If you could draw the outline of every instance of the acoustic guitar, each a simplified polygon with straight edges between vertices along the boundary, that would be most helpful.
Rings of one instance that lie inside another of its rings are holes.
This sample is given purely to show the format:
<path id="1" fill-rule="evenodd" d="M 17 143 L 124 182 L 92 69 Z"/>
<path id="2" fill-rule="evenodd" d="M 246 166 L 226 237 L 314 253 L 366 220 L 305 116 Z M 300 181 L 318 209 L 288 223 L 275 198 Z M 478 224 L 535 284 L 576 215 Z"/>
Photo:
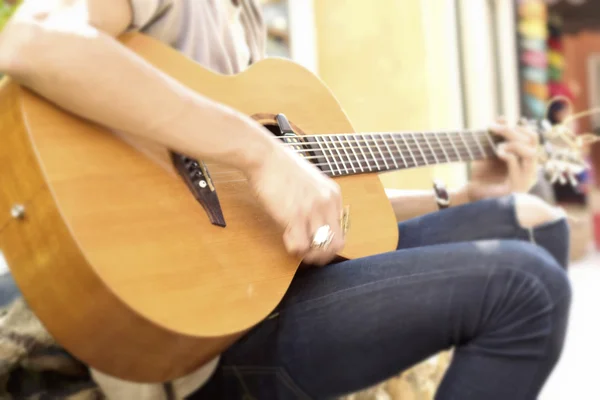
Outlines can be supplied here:
<path id="1" fill-rule="evenodd" d="M 217 164 L 210 164 L 113 132 L 68 113 L 7 78 L 0 89 L 0 246 L 26 301 L 60 345 L 88 365 L 119 378 L 142 382 L 160 382 L 183 376 L 215 357 L 251 328 L 269 316 L 285 294 L 301 261 L 285 252 L 281 230 L 259 206 L 242 174 Z M 290 146 L 340 184 L 344 204 L 350 207 L 351 222 L 346 245 L 339 257 L 350 259 L 395 250 L 399 238 L 395 217 L 377 173 L 445 163 L 464 162 L 494 157 L 498 139 L 486 131 L 439 132 L 355 133 L 349 120 L 332 93 L 315 75 L 293 62 L 281 59 L 265 59 L 235 77 L 212 73 L 167 46 L 138 33 L 121 37 L 123 44 L 166 73 L 201 94 L 235 108 L 259 121 L 276 135 L 282 146 Z M 576 154 L 568 153 L 569 149 L 546 145 L 540 147 L 545 165 L 559 174 L 576 174 L 582 167 Z"/>

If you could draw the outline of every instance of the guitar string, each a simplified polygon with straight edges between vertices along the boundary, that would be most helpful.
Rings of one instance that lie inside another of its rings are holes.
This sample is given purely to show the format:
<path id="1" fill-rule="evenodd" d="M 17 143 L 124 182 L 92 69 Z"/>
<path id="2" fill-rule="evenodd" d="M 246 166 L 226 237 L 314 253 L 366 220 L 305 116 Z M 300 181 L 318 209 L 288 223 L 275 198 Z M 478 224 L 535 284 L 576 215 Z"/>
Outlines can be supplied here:
<path id="1" fill-rule="evenodd" d="M 463 151 L 470 155 L 470 150 L 478 153 L 482 153 L 481 149 L 489 151 L 496 147 L 491 147 L 489 143 L 482 143 L 473 139 L 468 140 L 472 144 L 460 143 L 455 143 L 446 138 L 440 140 L 451 144 L 446 146 L 419 141 L 414 141 L 421 150 L 414 149 L 414 153 L 409 144 L 403 144 L 404 140 L 397 143 L 398 147 L 402 147 L 402 151 L 408 154 L 392 150 L 397 146 L 393 143 L 388 144 L 391 150 L 392 155 L 396 154 L 410 158 L 415 157 L 424 158 L 421 152 L 426 153 L 426 157 L 428 156 L 446 158 L 446 154 L 457 153 L 454 148 L 463 156 Z M 306 146 L 311 148 L 299 149 L 293 149 L 298 153 L 304 153 L 312 151 L 317 151 L 324 154 L 331 153 L 329 150 L 363 150 L 369 147 L 378 146 L 383 143 L 383 145 L 386 149 L 385 153 L 390 153 L 385 145 L 385 139 L 380 139 L 370 140 L 364 139 L 358 139 L 358 142 L 362 142 L 368 146 L 360 145 L 357 147 L 353 145 L 340 147 L 336 146 L 326 146 L 335 142 L 321 142 L 325 147 L 321 146 L 316 142 L 281 143 L 287 147 L 299 147 Z M 343 155 L 330 154 L 337 158 Z M 377 159 L 378 162 L 384 159 L 370 158 L 370 160 Z M 386 161 L 391 161 L 393 158 L 386 158 Z M 347 140 L 348 143 L 356 142 L 356 140 L 351 141 Z M 383 154 L 384 151 L 377 151 Z M 358 161 L 358 157 L 353 158 Z M 346 157 L 349 163 L 351 161 Z"/>
<path id="2" fill-rule="evenodd" d="M 402 146 L 403 151 L 407 151 L 406 157 L 415 159 L 415 154 L 429 165 L 429 156 L 433 156 L 434 162 L 438 164 L 438 156 L 449 161 L 449 152 L 459 153 L 458 148 L 460 148 L 459 161 L 462 161 L 462 151 L 466 150 L 469 159 L 473 160 L 472 150 L 487 157 L 488 142 L 481 143 L 481 138 L 475 138 L 475 133 L 479 136 L 487 135 L 487 139 L 492 145 L 492 153 L 495 147 L 488 131 L 467 131 L 472 133 L 471 137 L 458 133 L 461 142 L 457 143 L 449 137 L 443 138 L 446 145 L 442 144 L 438 135 L 434 138 L 441 143 L 431 143 L 426 136 L 431 133 L 421 133 L 411 134 L 412 138 L 401 138 L 400 145 L 394 136 L 398 136 L 398 133 L 391 133 L 394 143 L 388 143 L 388 138 L 382 136 L 388 133 L 361 134 L 351 137 L 355 140 L 345 138 L 350 135 L 339 134 L 329 135 L 320 135 L 321 139 L 330 136 L 344 136 L 344 140 L 327 140 L 311 142 L 287 142 L 283 144 L 289 147 L 295 147 L 297 152 L 303 153 L 313 150 L 321 152 L 324 157 L 316 156 L 303 157 L 308 159 L 325 158 L 327 162 L 337 164 L 338 161 L 342 163 L 353 162 L 348 153 L 345 158 L 340 151 L 353 150 L 357 149 L 363 151 L 362 141 L 371 149 L 375 144 L 378 152 L 382 155 L 383 159 L 375 157 L 370 158 L 364 157 L 362 162 L 356 154 L 354 158 L 358 163 L 364 162 L 368 165 L 368 160 L 390 162 L 396 164 L 395 153 L 391 148 Z M 391 155 L 391 159 L 384 155 L 380 146 L 381 142 Z M 412 139 L 418 148 L 412 151 L 407 139 Z M 400 150 L 398 154 L 406 166 L 405 155 Z M 299 149 L 297 148 L 308 145 L 311 149 Z M 446 150 L 448 143 L 454 148 Z M 370 141 L 364 135 L 372 135 Z M 359 143 L 359 147 L 355 147 L 353 142 Z M 343 147 L 336 147 L 337 143 L 341 143 Z M 344 143 L 351 143 L 351 146 L 344 146 Z M 334 150 L 340 154 L 336 155 L 330 150 Z M 333 156 L 333 160 L 329 160 L 329 156 Z M 377 134 L 381 137 L 373 137 Z M 319 148 L 315 149 L 315 143 Z M 441 155 L 438 151 L 443 150 Z M 416 135 L 421 135 L 417 139 Z"/>
<path id="3" fill-rule="evenodd" d="M 492 138 L 488 135 L 484 134 L 480 134 L 476 137 L 472 135 L 468 136 L 459 136 L 452 138 L 445 136 L 434 136 L 434 138 L 429 138 L 422 136 L 417 138 L 413 135 L 408 136 L 398 135 L 394 135 L 386 137 L 381 136 L 384 134 L 375 134 L 380 136 L 376 138 L 373 134 L 371 138 L 364 137 L 371 134 L 349 135 L 343 135 L 295 136 L 289 139 L 301 139 L 295 142 L 283 141 L 287 138 L 275 137 L 274 139 L 282 140 L 282 144 L 288 146 L 324 144 L 347 143 L 363 142 L 370 146 L 370 142 L 377 142 L 388 143 L 392 145 L 394 141 L 401 145 L 406 142 L 410 141 L 415 143 L 419 146 L 422 145 L 435 147 L 440 150 L 441 146 L 436 142 L 441 141 L 462 145 L 466 142 L 477 143 L 481 143 L 482 139 L 486 143 L 493 142 Z M 332 140 L 326 140 L 332 136 L 346 136 L 342 139 Z M 303 141 L 304 138 L 322 139 L 321 141 L 317 140 L 313 141 Z"/>
<path id="4" fill-rule="evenodd" d="M 351 174 L 355 174 L 377 172 L 385 172 L 391 170 L 395 170 L 408 169 L 427 165 L 425 164 L 413 163 L 401 167 L 384 169 L 382 168 L 374 168 L 370 167 L 359 172 L 354 169 L 344 166 L 337 168 L 333 168 L 329 163 L 312 164 L 314 165 L 320 165 L 324 167 L 328 167 L 328 169 L 321 169 L 322 172 L 333 177 Z M 243 176 L 243 172 L 236 170 L 228 170 L 227 172 L 223 171 L 222 173 L 211 173 L 210 176 L 214 178 L 221 177 L 224 175 L 234 175 Z M 219 179 L 214 182 L 217 184 L 222 184 L 236 182 L 246 181 L 249 179 L 235 179 L 223 180 Z M 481 160 L 488 157 L 487 156 L 476 159 L 470 159 L 469 161 Z M 455 159 L 457 160 L 450 160 L 447 162 L 460 162 L 464 160 Z"/>
<path id="5" fill-rule="evenodd" d="M 395 143 L 379 139 L 362 139 L 358 140 L 334 141 L 302 142 L 286 142 L 281 144 L 287 147 L 300 147 L 302 146 L 311 147 L 304 150 L 308 151 L 312 149 L 319 150 L 321 146 L 342 144 L 345 147 L 337 147 L 332 149 L 341 149 L 345 148 L 350 149 L 366 149 L 367 147 L 371 147 L 388 144 L 389 147 L 395 147 Z M 472 139 L 461 141 L 463 143 L 453 143 L 452 141 L 445 139 L 441 139 L 439 140 L 465 148 L 478 148 L 489 144 L 483 144 Z M 447 149 L 449 146 L 444 146 L 437 143 L 425 142 L 410 140 L 418 146 L 422 145 L 421 149 L 430 151 L 430 148 L 437 150 Z M 397 143 L 398 147 L 402 147 L 408 150 L 411 146 L 404 143 L 404 139 L 403 141 Z M 360 147 L 353 147 L 356 142 L 361 142 L 367 145 L 364 146 L 359 143 Z M 344 145 L 350 143 L 350 147 Z M 464 143 L 468 141 L 468 145 Z M 415 151 L 419 151 L 416 147 Z"/>
<path id="6" fill-rule="evenodd" d="M 433 135 L 437 136 L 450 134 L 451 135 L 461 135 L 466 134 L 491 135 L 490 131 L 478 129 L 473 130 L 455 131 L 417 131 L 413 132 L 409 131 L 401 132 L 365 132 L 343 133 L 309 134 L 311 135 L 299 135 L 289 136 L 289 138 L 313 138 L 322 137 L 353 136 L 376 135 L 392 135 L 397 136 L 426 135 Z"/>
<path id="7" fill-rule="evenodd" d="M 311 163 L 318 167 L 327 167 L 333 172 L 341 170 L 348 172 L 353 172 L 357 170 L 361 170 L 361 172 L 368 172 L 389 170 L 411 168 L 421 166 L 440 164 L 440 162 L 432 159 L 427 160 L 420 156 L 413 159 L 407 159 L 406 162 L 389 157 L 385 158 L 373 158 L 351 161 L 346 161 L 342 160 L 325 162 Z M 464 152 L 459 155 L 450 155 L 442 158 L 442 163 L 475 161 L 495 155 L 488 152 L 484 154 L 480 154 L 476 157 L 472 157 Z M 243 174 L 239 170 L 233 168 L 210 172 L 210 176 L 215 178 L 233 174 Z M 375 160 L 379 162 L 386 160 L 388 167 L 384 168 L 380 165 L 378 168 Z M 206 164 L 207 167 L 223 165 L 221 164 Z M 322 168 L 320 169 L 324 172 L 328 172 Z M 337 174 L 342 175 L 338 171 Z M 324 157 L 318 157 L 323 159 Z"/>
<path id="8" fill-rule="evenodd" d="M 314 136 L 323 140 L 288 142 L 283 142 L 282 144 L 289 147 L 306 145 L 313 146 L 326 145 L 330 144 L 334 145 L 338 143 L 343 144 L 349 143 L 353 145 L 358 142 L 359 146 L 363 143 L 372 148 L 372 143 L 377 146 L 381 143 L 392 146 L 399 145 L 408 148 L 408 143 L 412 142 L 422 149 L 428 150 L 429 146 L 438 150 L 446 148 L 437 142 L 443 142 L 452 146 L 465 146 L 468 141 L 471 147 L 474 143 L 476 148 L 479 148 L 490 143 L 494 143 L 490 136 L 480 135 L 477 138 L 473 136 L 462 136 L 457 138 L 443 137 L 437 136 L 431 139 L 424 137 L 415 138 L 413 134 L 412 137 L 401 137 L 397 138 L 393 136 L 389 137 L 377 137 L 367 138 L 362 135 L 336 140 L 327 140 L 328 135 Z"/>
<path id="9" fill-rule="evenodd" d="M 323 153 L 322 156 L 314 156 L 302 157 L 306 159 L 325 159 L 330 162 L 316 163 L 312 165 L 321 166 L 329 166 L 329 164 L 346 164 L 359 163 L 366 164 L 367 168 L 374 169 L 368 164 L 373 164 L 373 162 L 387 162 L 394 165 L 398 163 L 403 164 L 405 168 L 421 164 L 438 163 L 437 158 L 450 162 L 473 161 L 474 159 L 469 152 L 466 145 L 462 144 L 455 144 L 458 152 L 449 149 L 444 153 L 434 153 L 429 148 L 422 149 L 425 157 L 416 150 L 410 154 L 407 146 L 402 146 L 404 150 L 407 154 L 398 153 L 398 151 L 382 151 L 380 152 L 383 157 L 354 157 L 351 159 L 344 155 L 340 156 L 321 148 L 313 150 Z M 483 156 L 487 157 L 494 154 L 493 148 L 488 145 L 481 145 L 484 151 L 483 155 L 478 146 L 476 151 L 479 157 Z M 222 170 L 212 173 L 211 176 L 217 176 L 233 172 L 240 172 L 234 168 L 226 170 Z M 363 147 L 330 147 L 326 150 L 342 150 L 363 149 Z M 305 153 L 312 150 L 301 150 L 293 149 L 297 153 Z M 223 165 L 215 163 L 206 163 L 207 166 Z M 391 153 L 392 157 L 389 157 L 383 153 Z M 336 160 L 330 160 L 333 155 Z M 290 147 L 299 147 L 297 145 Z M 435 149 L 439 150 L 440 146 Z"/>
<path id="10" fill-rule="evenodd" d="M 375 151 L 381 154 L 386 153 L 394 155 L 397 154 L 401 157 L 404 156 L 413 157 L 409 152 L 413 151 L 417 153 L 415 155 L 422 158 L 427 158 L 427 156 L 432 156 L 435 160 L 438 156 L 444 158 L 448 152 L 457 153 L 452 149 L 447 149 L 444 147 L 434 147 L 434 146 L 413 150 L 406 146 L 402 146 L 401 152 L 395 151 L 394 152 L 393 145 L 384 146 L 384 149 L 378 149 Z M 321 148 L 316 149 L 314 148 L 298 149 L 294 147 L 303 147 L 301 145 L 295 145 L 291 146 L 286 146 L 295 148 L 295 152 L 300 153 L 319 152 L 324 154 L 332 152 L 328 150 L 348 150 L 363 149 L 366 147 L 360 146 L 362 147 L 349 146 Z M 480 154 L 486 149 L 493 149 L 488 145 L 475 146 L 461 145 L 459 150 L 464 151 L 468 154 L 472 151 Z M 318 156 L 306 156 L 305 159 L 322 158 L 324 156 Z M 358 154 L 355 158 L 350 155 L 344 158 L 359 160 Z M 344 154 L 338 155 L 332 154 L 335 158 L 344 157 Z M 426 153 L 424 157 L 420 152 Z M 437 151 L 444 149 L 441 153 Z M 378 143 L 374 146 L 378 147 Z M 374 159 L 372 157 L 368 159 Z M 409 154 L 404 154 L 405 152 Z"/>
<path id="11" fill-rule="evenodd" d="M 294 148 L 295 153 L 321 152 L 323 156 L 305 156 L 304 159 L 325 159 L 325 163 L 312 163 L 318 167 L 328 167 L 329 171 L 321 168 L 322 172 L 334 175 L 343 175 L 342 169 L 346 173 L 359 171 L 363 172 L 384 171 L 378 164 L 382 160 L 388 170 L 416 167 L 420 165 L 439 164 L 438 157 L 446 162 L 455 162 L 472 161 L 482 156 L 485 158 L 490 156 L 490 150 L 494 155 L 494 148 L 489 146 L 488 141 L 493 144 L 488 131 L 477 131 L 451 132 L 442 132 L 438 134 L 429 132 L 410 134 L 388 145 L 386 141 L 395 137 L 383 137 L 390 134 L 398 137 L 398 133 L 392 133 L 378 132 L 374 133 L 311 135 L 293 136 L 298 139 L 319 137 L 323 139 L 333 136 L 338 137 L 337 142 L 342 144 L 351 142 L 352 146 L 338 147 L 334 140 L 309 142 L 303 141 L 289 143 L 283 142 L 284 146 Z M 210 174 L 213 178 L 242 174 L 236 168 L 214 172 Z M 363 144 L 370 147 L 377 146 L 379 153 L 384 157 L 365 157 Z M 354 152 L 356 148 L 363 154 L 362 161 L 356 153 L 352 158 L 347 150 Z M 412 141 L 419 148 L 412 151 L 408 141 Z M 393 157 L 388 157 L 381 149 L 380 144 L 390 151 L 384 151 Z M 427 136 L 434 136 L 432 144 Z M 473 158 L 472 151 L 479 154 Z M 302 147 L 310 147 L 310 149 L 297 149 Z M 389 168 L 390 163 L 397 168 Z M 370 140 L 364 135 L 371 135 Z M 360 147 L 354 147 L 357 142 Z M 280 140 L 282 137 L 273 137 Z M 481 140 L 486 141 L 482 145 Z M 217 164 L 205 164 L 208 166 Z M 458 143 L 453 142 L 460 139 Z M 396 151 L 391 150 L 396 147 Z M 345 158 L 342 152 L 346 154 Z"/>
<path id="12" fill-rule="evenodd" d="M 374 163 L 374 159 L 363 160 L 359 161 L 339 161 L 334 163 L 326 162 L 312 163 L 312 165 L 319 167 L 326 167 L 330 170 L 325 170 L 324 168 L 320 168 L 323 173 L 331 172 L 335 175 L 342 175 L 345 171 L 346 173 L 355 172 L 370 172 L 396 170 L 405 169 L 423 166 L 441 164 L 432 159 L 428 163 L 421 159 L 416 162 L 412 161 L 402 162 L 402 161 L 394 163 L 393 158 L 387 158 L 388 167 L 381 165 L 378 167 Z M 463 158 L 453 157 L 444 158 L 443 163 L 447 163 L 473 161 L 477 161 L 489 157 L 489 154 L 473 158 L 463 153 Z M 236 169 L 229 169 L 212 172 L 209 175 L 214 178 L 239 174 L 243 174 L 243 172 Z M 377 161 L 382 162 L 384 158 L 378 158 Z M 358 166 L 359 162 L 362 165 Z"/>
<path id="13" fill-rule="evenodd" d="M 419 155 L 415 160 L 407 159 L 406 161 L 395 158 L 389 157 L 364 158 L 359 160 L 338 159 L 337 161 L 314 162 L 311 164 L 320 167 L 330 166 L 330 164 L 339 165 L 341 169 L 350 171 L 357 170 L 366 170 L 370 172 L 381 168 L 377 168 L 374 164 L 376 161 L 384 165 L 386 161 L 389 167 L 398 165 L 398 169 L 429 165 L 440 164 L 439 159 L 446 163 L 455 162 L 474 161 L 494 155 L 487 152 L 472 158 L 469 154 L 460 153 L 460 159 L 457 154 L 439 157 L 438 161 L 431 158 L 426 159 Z M 222 176 L 234 173 L 243 173 L 234 168 L 230 169 L 216 171 L 211 173 L 212 177 Z M 312 157 L 303 157 L 314 159 L 324 159 L 327 157 L 321 156 L 316 156 Z M 222 164 L 206 164 L 208 167 Z M 386 168 L 389 169 L 396 169 L 394 168 Z"/>

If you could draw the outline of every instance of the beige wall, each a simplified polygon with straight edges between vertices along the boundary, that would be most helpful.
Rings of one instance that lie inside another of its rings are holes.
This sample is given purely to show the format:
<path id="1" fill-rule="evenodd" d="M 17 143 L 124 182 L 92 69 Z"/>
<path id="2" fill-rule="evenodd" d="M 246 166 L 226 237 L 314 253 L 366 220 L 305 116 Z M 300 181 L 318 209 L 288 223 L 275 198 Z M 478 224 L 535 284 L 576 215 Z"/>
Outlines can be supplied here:
<path id="1" fill-rule="evenodd" d="M 457 129 L 461 123 L 460 94 L 455 91 L 458 86 L 452 56 L 448 65 L 448 49 L 445 42 L 452 27 L 439 22 L 446 17 L 431 12 L 433 8 L 443 9 L 448 7 L 438 0 L 407 1 L 387 0 L 368 1 L 360 0 L 327 0 L 314 2 L 316 36 L 317 72 L 336 95 L 352 121 L 356 131 L 386 131 L 444 129 Z M 448 185 L 452 186 L 464 180 L 464 166 L 452 168 L 426 168 L 382 175 L 382 180 L 387 187 L 413 189 L 430 188 L 433 175 L 442 176 Z"/>

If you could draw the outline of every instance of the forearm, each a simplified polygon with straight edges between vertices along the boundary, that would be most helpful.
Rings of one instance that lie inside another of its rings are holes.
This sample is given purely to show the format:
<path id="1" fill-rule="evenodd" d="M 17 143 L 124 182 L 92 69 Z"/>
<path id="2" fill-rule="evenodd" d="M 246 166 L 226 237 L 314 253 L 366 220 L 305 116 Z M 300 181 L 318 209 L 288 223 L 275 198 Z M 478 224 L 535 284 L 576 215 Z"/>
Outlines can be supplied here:
<path id="1" fill-rule="evenodd" d="M 393 208 L 398 222 L 401 222 L 422 215 L 433 212 L 438 211 L 439 209 L 434 196 L 433 190 L 408 190 L 386 189 L 386 193 L 391 202 Z M 465 190 L 449 191 L 450 196 L 451 206 L 455 206 L 469 202 L 467 195 Z"/>
<path id="2" fill-rule="evenodd" d="M 172 149 L 198 158 L 218 160 L 240 168 L 248 167 L 261 159 L 255 155 L 264 154 L 272 145 L 272 139 L 264 129 L 243 115 L 197 94 L 159 71 L 129 50 L 112 37 L 87 25 L 65 31 L 60 31 L 39 25 L 34 27 L 16 25 L 7 28 L 0 40 L 0 52 L 4 52 L 0 66 L 8 75 L 66 110 L 112 129 L 150 139 Z M 28 43 L 15 45 L 6 40 L 7 35 L 32 36 Z M 27 28 L 29 32 L 18 32 Z"/>

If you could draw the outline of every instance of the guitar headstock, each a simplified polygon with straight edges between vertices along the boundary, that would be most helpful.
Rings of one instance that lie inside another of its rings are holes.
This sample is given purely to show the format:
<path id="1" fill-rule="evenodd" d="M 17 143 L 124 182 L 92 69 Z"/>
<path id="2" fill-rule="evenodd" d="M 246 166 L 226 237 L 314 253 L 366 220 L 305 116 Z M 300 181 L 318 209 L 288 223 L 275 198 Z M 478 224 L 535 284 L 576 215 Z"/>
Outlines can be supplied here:
<path id="1" fill-rule="evenodd" d="M 551 183 L 559 182 L 561 184 L 569 183 L 573 186 L 578 185 L 577 176 L 588 168 L 588 164 L 584 160 L 583 149 L 585 145 L 597 140 L 597 137 L 591 138 L 587 135 L 576 136 L 568 128 L 563 125 L 552 125 L 546 120 L 530 122 L 538 133 L 539 137 L 539 159 L 542 167 L 547 177 Z"/>

